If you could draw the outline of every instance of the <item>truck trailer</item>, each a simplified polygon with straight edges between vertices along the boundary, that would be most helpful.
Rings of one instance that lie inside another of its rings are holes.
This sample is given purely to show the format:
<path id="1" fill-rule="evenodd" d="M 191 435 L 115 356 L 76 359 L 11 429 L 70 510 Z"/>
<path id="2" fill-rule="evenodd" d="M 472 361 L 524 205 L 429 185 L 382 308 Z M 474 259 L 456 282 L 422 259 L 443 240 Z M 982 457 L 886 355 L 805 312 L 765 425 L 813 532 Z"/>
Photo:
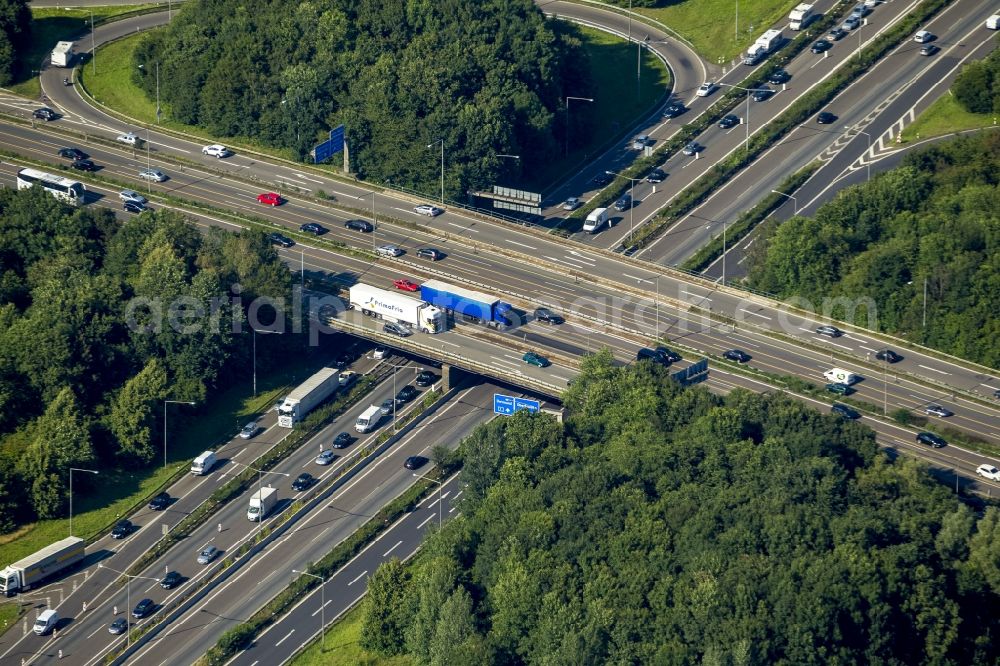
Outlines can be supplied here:
<path id="1" fill-rule="evenodd" d="M 369 285 L 359 283 L 349 288 L 349 306 L 359 310 L 366 315 L 412 326 L 425 333 L 438 333 L 444 331 L 446 325 L 444 315 L 439 308 L 422 300 Z"/>
<path id="2" fill-rule="evenodd" d="M 247 512 L 247 519 L 254 522 L 259 521 L 266 517 L 276 505 L 278 498 L 277 493 L 277 489 L 272 487 L 267 487 L 259 490 L 252 495 Z"/>
<path id="3" fill-rule="evenodd" d="M 784 41 L 783 32 L 779 29 L 769 29 L 760 37 L 756 41 L 748 50 L 744 57 L 743 64 L 750 65 L 755 65 L 765 56 L 777 49 Z"/>
<path id="4" fill-rule="evenodd" d="M 445 283 L 437 280 L 431 280 L 423 283 L 420 288 L 421 298 L 430 303 L 446 311 L 455 313 L 462 316 L 465 320 L 497 326 L 506 326 L 512 324 L 505 315 L 512 310 L 512 306 L 488 294 Z"/>
<path id="5" fill-rule="evenodd" d="M 53 50 L 50 57 L 50 61 L 53 66 L 64 67 L 70 67 L 74 58 L 74 53 L 73 51 L 74 43 L 70 41 L 60 41 Z"/>
<path id="6" fill-rule="evenodd" d="M 809 25 L 818 15 L 814 11 L 814 4 L 801 3 L 792 10 L 789 16 L 789 29 L 793 31 L 798 31 L 803 29 Z"/>
<path id="7" fill-rule="evenodd" d="M 323 368 L 290 393 L 278 409 L 278 426 L 291 428 L 300 421 L 317 406 L 331 396 L 340 386 L 338 375 L 339 371 L 335 368 Z"/>
<path id="8" fill-rule="evenodd" d="M 0 573 L 0 592 L 9 597 L 28 590 L 42 581 L 85 559 L 85 540 L 77 537 L 68 537 L 41 549 L 41 550 L 6 567 Z"/>

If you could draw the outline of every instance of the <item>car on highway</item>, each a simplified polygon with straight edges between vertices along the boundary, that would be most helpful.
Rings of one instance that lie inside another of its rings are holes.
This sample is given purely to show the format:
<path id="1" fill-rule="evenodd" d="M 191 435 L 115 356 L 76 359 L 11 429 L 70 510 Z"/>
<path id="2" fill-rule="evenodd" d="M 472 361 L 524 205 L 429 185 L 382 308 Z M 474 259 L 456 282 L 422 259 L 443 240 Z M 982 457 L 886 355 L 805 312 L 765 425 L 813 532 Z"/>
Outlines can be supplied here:
<path id="1" fill-rule="evenodd" d="M 343 449 L 350 445 L 354 440 L 353 436 L 346 432 L 340 432 L 334 439 L 331 445 L 334 449 Z"/>
<path id="2" fill-rule="evenodd" d="M 155 607 L 155 602 L 151 599 L 145 598 L 139 601 L 132 611 L 132 616 L 137 619 L 141 619 L 149 615 Z"/>
<path id="3" fill-rule="evenodd" d="M 939 404 L 930 404 L 925 407 L 925 413 L 943 418 L 947 418 L 955 415 L 952 411 Z"/>
<path id="4" fill-rule="evenodd" d="M 110 623 L 108 628 L 109 633 L 113 635 L 120 635 L 125 633 L 128 628 L 128 621 L 124 618 L 119 618 Z"/>
<path id="5" fill-rule="evenodd" d="M 141 204 L 147 203 L 147 199 L 136 191 L 126 189 L 119 192 L 119 197 L 122 202 L 133 202 Z"/>
<path id="6" fill-rule="evenodd" d="M 627 210 L 632 207 L 633 203 L 632 198 L 630 194 L 626 193 L 616 200 L 614 204 L 614 208 L 619 212 L 623 212 Z"/>
<path id="7" fill-rule="evenodd" d="M 373 351 L 373 359 L 380 360 L 388 358 L 391 354 L 390 348 L 385 346 L 377 346 Z"/>
<path id="8" fill-rule="evenodd" d="M 559 325 L 565 322 L 564 318 L 546 307 L 535 308 L 534 315 L 535 320 L 541 322 L 553 325 Z"/>
<path id="9" fill-rule="evenodd" d="M 43 107 L 33 111 L 32 116 L 35 119 L 45 120 L 46 122 L 57 119 L 59 116 L 55 111 L 47 107 Z"/>
<path id="10" fill-rule="evenodd" d="M 940 47 L 934 44 L 926 44 L 920 49 L 919 54 L 923 56 L 931 56 L 935 54 L 940 51 Z"/>
<path id="11" fill-rule="evenodd" d="M 294 240 L 278 232 L 274 232 L 269 235 L 269 239 L 271 243 L 285 248 L 289 248 L 295 245 Z"/>
<path id="12" fill-rule="evenodd" d="M 276 206 L 280 205 L 283 201 L 280 195 L 274 192 L 265 192 L 257 195 L 256 199 L 260 203 L 265 205 Z"/>
<path id="13" fill-rule="evenodd" d="M 753 101 L 758 102 L 766 101 L 768 99 L 774 94 L 774 90 L 768 87 L 764 86 L 765 87 L 758 88 L 753 91 L 752 96 Z"/>
<path id="14" fill-rule="evenodd" d="M 381 256 L 392 257 L 398 257 L 405 253 L 401 248 L 392 244 L 387 244 L 378 247 L 375 252 Z"/>
<path id="15" fill-rule="evenodd" d="M 738 116 L 731 114 L 729 114 L 720 119 L 718 125 L 720 128 L 727 129 L 735 126 L 739 124 L 740 120 Z"/>
<path id="16" fill-rule="evenodd" d="M 63 147 L 58 150 L 58 156 L 71 160 L 82 160 L 86 159 L 90 156 L 77 148 L 73 147 Z"/>
<path id="17" fill-rule="evenodd" d="M 838 27 L 833 29 L 827 34 L 826 39 L 831 42 L 838 41 L 844 37 L 849 33 L 841 28 Z"/>
<path id="18" fill-rule="evenodd" d="M 414 470 L 418 469 L 428 462 L 427 458 L 423 456 L 408 456 L 404 462 L 404 467 L 409 470 Z"/>
<path id="19" fill-rule="evenodd" d="M 669 363 L 678 362 L 682 360 L 682 356 L 678 353 L 664 346 L 658 346 L 653 350 L 655 354 Z"/>
<path id="20" fill-rule="evenodd" d="M 419 205 L 413 208 L 415 213 L 426 216 L 435 217 L 443 213 L 444 209 L 431 205 Z"/>
<path id="21" fill-rule="evenodd" d="M 856 15 L 853 14 L 844 19 L 844 20 L 840 27 L 841 29 L 850 31 L 855 29 L 859 27 L 861 23 L 862 19 Z"/>
<path id="22" fill-rule="evenodd" d="M 229 156 L 233 153 L 228 148 L 220 144 L 213 144 L 203 147 L 202 151 L 203 155 L 209 156 L 213 156 L 221 159 Z"/>
<path id="23" fill-rule="evenodd" d="M 128 133 L 121 134 L 116 137 L 116 141 L 135 147 L 139 143 L 140 139 L 134 132 L 126 132 Z"/>
<path id="24" fill-rule="evenodd" d="M 393 280 L 393 286 L 397 289 L 410 292 L 415 292 L 420 290 L 420 285 L 408 279 L 401 278 Z"/>
<path id="25" fill-rule="evenodd" d="M 692 141 L 685 145 L 681 152 L 686 156 L 693 156 L 700 152 L 703 148 L 698 142 Z"/>
<path id="26" fill-rule="evenodd" d="M 256 421 L 250 421 L 240 430 L 239 437 L 242 439 L 251 439 L 261 430 L 259 423 Z"/>
<path id="27" fill-rule="evenodd" d="M 438 377 L 435 373 L 425 370 L 418 374 L 415 381 L 415 385 L 419 387 L 426 387 L 431 385 L 437 381 Z"/>
<path id="28" fill-rule="evenodd" d="M 139 172 L 138 176 L 140 179 L 152 182 L 164 182 L 168 177 L 161 171 L 157 169 L 145 169 Z"/>
<path id="29" fill-rule="evenodd" d="M 667 175 L 662 169 L 658 168 L 652 170 L 646 178 L 646 182 L 655 184 L 662 183 L 666 179 Z"/>
<path id="30" fill-rule="evenodd" d="M 706 81 L 697 89 L 696 95 L 700 97 L 706 97 L 712 94 L 718 87 L 715 82 L 711 81 Z"/>
<path id="31" fill-rule="evenodd" d="M 852 15 L 856 15 L 862 17 L 868 16 L 872 11 L 872 6 L 865 2 L 861 2 L 856 5 L 852 10 Z"/>
<path id="32" fill-rule="evenodd" d="M 687 109 L 683 103 L 675 101 L 670 103 L 664 108 L 663 117 L 668 119 L 677 117 L 687 111 Z"/>
<path id="33" fill-rule="evenodd" d="M 112 538 L 117 540 L 124 539 L 134 531 L 135 527 L 132 522 L 126 519 L 121 519 L 113 527 L 110 535 Z"/>
<path id="34" fill-rule="evenodd" d="M 845 405 L 837 403 L 834 403 L 831 408 L 831 412 L 838 415 L 843 418 L 849 420 L 855 420 L 861 417 L 859 412 Z"/>
<path id="35" fill-rule="evenodd" d="M 380 404 L 379 408 L 382 415 L 388 415 L 394 411 L 398 405 L 396 400 L 392 398 L 387 398 Z"/>
<path id="36" fill-rule="evenodd" d="M 732 349 L 723 353 L 723 358 L 739 363 L 744 363 L 749 362 L 752 358 L 750 355 L 743 351 L 738 349 Z"/>
<path id="37" fill-rule="evenodd" d="M 837 382 L 838 383 L 830 383 L 825 385 L 825 389 L 829 392 L 839 395 L 846 396 L 850 395 L 856 391 L 853 388 L 846 384 Z"/>
<path id="38" fill-rule="evenodd" d="M 405 325 L 394 322 L 386 322 L 383 326 L 383 332 L 402 337 L 409 337 L 413 332 Z"/>
<path id="39" fill-rule="evenodd" d="M 421 248 L 416 251 L 416 256 L 419 258 L 428 259 L 432 261 L 436 261 L 444 258 L 446 254 L 435 248 Z"/>
<path id="40" fill-rule="evenodd" d="M 302 491 L 307 489 L 314 483 L 315 479 L 310 473 L 300 473 L 292 483 L 292 489 L 295 491 Z"/>
<path id="41" fill-rule="evenodd" d="M 165 492 L 161 492 L 154 496 L 148 504 L 148 508 L 155 511 L 161 511 L 166 509 L 171 504 L 171 498 L 169 494 Z"/>
<path id="42" fill-rule="evenodd" d="M 604 187 L 611 183 L 613 179 L 611 175 L 610 175 L 605 172 L 600 172 L 594 176 L 591 180 L 592 184 L 599 187 Z"/>
<path id="43" fill-rule="evenodd" d="M 212 562 L 221 552 L 217 547 L 209 545 L 202 549 L 199 553 L 197 559 L 197 564 L 206 565 Z"/>
<path id="44" fill-rule="evenodd" d="M 346 220 L 343 226 L 347 229 L 367 233 L 374 231 L 374 226 L 368 221 L 358 219 Z"/>
<path id="45" fill-rule="evenodd" d="M 410 402 L 419 395 L 419 391 L 414 386 L 406 385 L 397 393 L 396 398 L 397 402 L 406 403 Z"/>
<path id="46" fill-rule="evenodd" d="M 840 337 L 843 333 L 837 327 L 830 325 L 821 325 L 816 328 L 815 331 L 818 334 L 834 338 Z"/>
<path id="47" fill-rule="evenodd" d="M 933 448 L 944 448 L 948 443 L 942 438 L 930 432 L 921 432 L 916 435 L 915 440 L 920 443 L 930 446 Z"/>
<path id="48" fill-rule="evenodd" d="M 563 210 L 570 211 L 576 210 L 578 208 L 582 205 L 582 200 L 578 197 L 568 197 L 565 201 L 561 206 Z"/>
<path id="49" fill-rule="evenodd" d="M 329 465 L 336 457 L 336 455 L 332 449 L 323 449 L 320 453 L 314 460 L 315 464 L 323 466 Z"/>
<path id="50" fill-rule="evenodd" d="M 138 202 L 132 201 L 127 201 L 123 203 L 123 210 L 127 212 L 139 214 L 151 209 L 146 205 Z"/>
<path id="51" fill-rule="evenodd" d="M 902 356 L 890 349 L 884 349 L 876 352 L 875 357 L 878 360 L 885 361 L 888 363 L 895 363 L 903 359 Z"/>
<path id="52" fill-rule="evenodd" d="M 767 82 L 774 84 L 783 84 L 791 80 L 791 76 L 785 69 L 777 69 L 767 77 Z"/>
<path id="53" fill-rule="evenodd" d="M 914 41 L 918 43 L 927 43 L 932 41 L 935 39 L 935 35 L 930 32 L 926 30 L 921 30 L 914 34 Z"/>
<path id="54" fill-rule="evenodd" d="M 976 474 L 984 478 L 995 481 L 1000 481 L 1000 469 L 990 464 L 980 464 L 976 470 Z"/>
<path id="55" fill-rule="evenodd" d="M 550 365 L 550 361 L 545 357 L 533 351 L 529 351 L 524 354 L 522 358 L 525 363 L 529 365 L 535 366 L 540 368 L 544 368 Z"/>
<path id="56" fill-rule="evenodd" d="M 817 54 L 823 53 L 827 51 L 832 48 L 833 44 L 827 40 L 821 39 L 813 43 L 810 49 L 812 53 Z"/>
<path id="57" fill-rule="evenodd" d="M 176 571 L 167 571 L 163 578 L 160 579 L 160 587 L 167 590 L 172 589 L 182 582 L 182 577 L 180 573 Z"/>
<path id="58" fill-rule="evenodd" d="M 642 150 L 651 143 L 649 135 L 641 134 L 634 137 L 631 143 L 631 148 L 634 150 Z"/>
<path id="59" fill-rule="evenodd" d="M 82 171 L 92 172 L 97 170 L 96 164 L 92 160 L 88 159 L 79 159 L 81 160 L 76 160 L 71 163 L 71 168 Z"/>
<path id="60" fill-rule="evenodd" d="M 817 124 L 831 124 L 836 122 L 839 117 L 834 114 L 829 112 L 820 112 L 817 116 Z"/>
<path id="61" fill-rule="evenodd" d="M 310 222 L 302 224 L 299 228 L 300 232 L 309 233 L 318 236 L 322 235 L 328 232 L 327 228 L 317 223 Z"/>

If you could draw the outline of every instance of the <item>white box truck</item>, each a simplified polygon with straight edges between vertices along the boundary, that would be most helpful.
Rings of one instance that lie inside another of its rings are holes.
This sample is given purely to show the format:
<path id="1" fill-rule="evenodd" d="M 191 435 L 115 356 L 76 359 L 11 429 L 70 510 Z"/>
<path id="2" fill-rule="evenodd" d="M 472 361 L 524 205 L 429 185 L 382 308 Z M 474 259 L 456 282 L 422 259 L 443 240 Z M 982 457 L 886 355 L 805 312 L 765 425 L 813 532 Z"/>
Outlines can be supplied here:
<path id="1" fill-rule="evenodd" d="M 70 67 L 74 58 L 74 53 L 73 51 L 74 43 L 69 41 L 60 41 L 53 50 L 50 57 L 50 61 L 53 66 L 62 67 Z"/>
<path id="2" fill-rule="evenodd" d="M 756 41 L 748 50 L 744 58 L 744 64 L 751 65 L 757 64 L 763 57 L 777 49 L 782 44 L 784 39 L 782 30 L 778 29 L 769 29 L 760 37 Z"/>
<path id="3" fill-rule="evenodd" d="M 379 406 L 375 405 L 370 405 L 358 418 L 355 425 L 356 432 L 365 433 L 376 427 L 381 418 L 381 410 Z"/>
<path id="4" fill-rule="evenodd" d="M 369 285 L 359 283 L 349 288 L 349 305 L 366 315 L 408 325 L 426 333 L 438 333 L 445 330 L 446 322 L 444 314 L 440 309 L 422 300 Z"/>
<path id="5" fill-rule="evenodd" d="M 339 371 L 335 368 L 323 368 L 291 392 L 278 409 L 278 426 L 290 428 L 305 418 L 307 414 L 333 394 L 339 387 Z"/>
<path id="6" fill-rule="evenodd" d="M 824 377 L 829 381 L 833 383 L 839 383 L 847 385 L 852 385 L 860 380 L 862 377 L 843 368 L 832 368 L 824 373 Z"/>
<path id="7" fill-rule="evenodd" d="M 9 597 L 30 589 L 41 581 L 81 561 L 85 555 L 85 541 L 78 537 L 67 537 L 40 550 L 4 568 L 0 573 L 0 592 Z"/>
<path id="8" fill-rule="evenodd" d="M 259 490 L 252 495 L 247 512 L 247 519 L 255 522 L 261 520 L 269 514 L 276 504 L 278 499 L 277 493 L 277 489 L 272 487 L 267 487 Z"/>
<path id="9" fill-rule="evenodd" d="M 608 208 L 595 208 L 587 217 L 583 225 L 583 231 L 588 232 L 592 234 L 598 232 L 603 226 L 609 222 Z"/>
<path id="10" fill-rule="evenodd" d="M 212 451 L 205 451 L 194 459 L 190 468 L 190 472 L 195 475 L 204 475 L 208 474 L 217 462 L 216 454 Z"/>
<path id="11" fill-rule="evenodd" d="M 801 3 L 792 10 L 789 16 L 789 29 L 795 31 L 801 30 L 808 26 L 817 15 L 814 11 L 814 4 Z"/>
<path id="12" fill-rule="evenodd" d="M 1000 29 L 1000 14 L 994 14 L 987 19 L 985 25 L 987 29 L 996 30 Z"/>

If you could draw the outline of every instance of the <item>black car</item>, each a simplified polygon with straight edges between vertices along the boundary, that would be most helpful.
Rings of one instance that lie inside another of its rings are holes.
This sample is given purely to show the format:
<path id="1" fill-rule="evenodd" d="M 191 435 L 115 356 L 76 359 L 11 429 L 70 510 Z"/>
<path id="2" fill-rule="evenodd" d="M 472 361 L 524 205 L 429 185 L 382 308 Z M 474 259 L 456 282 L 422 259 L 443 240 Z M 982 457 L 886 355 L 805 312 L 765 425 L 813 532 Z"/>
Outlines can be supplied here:
<path id="1" fill-rule="evenodd" d="M 756 102 L 761 102 L 766 100 L 770 98 L 775 92 L 771 89 L 766 87 L 755 89 L 752 95 L 752 99 Z"/>
<path id="2" fill-rule="evenodd" d="M 838 117 L 834 114 L 829 112 L 822 112 L 817 115 L 817 124 L 832 124 L 837 121 Z"/>
<path id="3" fill-rule="evenodd" d="M 429 259 L 432 261 L 436 261 L 444 258 L 444 253 L 434 248 L 421 248 L 416 251 L 416 257 L 421 258 Z"/>
<path id="4" fill-rule="evenodd" d="M 418 374 L 415 381 L 415 385 L 419 387 L 426 387 L 431 385 L 439 378 L 436 374 L 428 370 L 424 370 Z"/>
<path id="5" fill-rule="evenodd" d="M 563 317 L 553 312 L 547 308 L 537 308 L 534 312 L 534 316 L 537 321 L 555 325 L 559 325 L 565 322 Z"/>
<path id="6" fill-rule="evenodd" d="M 425 457 L 421 456 L 410 456 L 405 460 L 404 465 L 405 469 L 414 470 L 418 469 L 424 465 L 429 460 Z"/>
<path id="7" fill-rule="evenodd" d="M 369 222 L 364 220 L 355 219 L 349 220 L 344 223 L 345 228 L 357 231 L 369 233 L 374 230 L 374 226 Z"/>
<path id="8" fill-rule="evenodd" d="M 295 491 L 302 491 L 308 488 L 314 483 L 315 479 L 310 473 L 302 473 L 292 482 L 292 489 Z"/>
<path id="9" fill-rule="evenodd" d="M 661 169 L 657 168 L 650 172 L 650 174 L 646 177 L 646 181 L 654 184 L 663 182 L 668 175 Z"/>
<path id="10" fill-rule="evenodd" d="M 406 403 L 411 401 L 419 395 L 419 393 L 415 387 L 410 385 L 407 385 L 400 389 L 396 396 L 396 401 L 399 403 Z"/>
<path id="11" fill-rule="evenodd" d="M 663 346 L 659 346 L 654 350 L 657 354 L 671 362 L 678 362 L 682 360 L 682 358 L 680 354 L 667 348 Z"/>
<path id="12" fill-rule="evenodd" d="M 388 398 L 383 401 L 379 407 L 381 414 L 386 415 L 393 414 L 397 406 L 397 401 L 392 398 Z"/>
<path id="13" fill-rule="evenodd" d="M 876 352 L 875 357 L 877 360 L 884 361 L 891 364 L 902 360 L 902 356 L 890 349 L 884 349 Z"/>
<path id="14" fill-rule="evenodd" d="M 151 613 L 155 607 L 155 603 L 152 599 L 144 598 L 136 605 L 132 612 L 133 617 L 137 619 L 142 619 Z"/>
<path id="15" fill-rule="evenodd" d="M 787 71 L 783 69 L 779 69 L 768 76 L 767 81 L 773 84 L 782 84 L 786 83 L 791 79 L 791 75 Z"/>
<path id="16" fill-rule="evenodd" d="M 141 213 L 151 209 L 145 204 L 141 203 L 137 201 L 125 201 L 123 204 L 123 210 L 127 212 L 134 213 Z"/>
<path id="17" fill-rule="evenodd" d="M 623 212 L 631 208 L 633 204 L 633 200 L 630 194 L 626 193 L 614 203 L 614 207 L 618 212 Z"/>
<path id="18" fill-rule="evenodd" d="M 409 337 L 413 332 L 406 326 L 392 322 L 386 322 L 383 327 L 383 332 L 399 336 L 400 337 Z"/>
<path id="19" fill-rule="evenodd" d="M 673 118 L 679 116 L 688 110 L 681 102 L 672 102 L 666 106 L 663 112 L 663 117 L 668 118 Z"/>
<path id="20" fill-rule="evenodd" d="M 88 159 L 79 159 L 81 160 L 76 160 L 71 163 L 70 167 L 77 170 L 91 172 L 96 170 L 96 165 L 92 160 Z"/>
<path id="21" fill-rule="evenodd" d="M 124 634 L 128 627 L 128 621 L 124 618 L 118 618 L 111 623 L 108 628 L 109 633 L 113 635 L 119 635 Z"/>
<path id="22" fill-rule="evenodd" d="M 815 332 L 818 334 L 827 336 L 832 338 L 836 338 L 842 336 L 842 331 L 835 326 L 827 325 L 821 325 L 816 328 Z"/>
<path id="23" fill-rule="evenodd" d="M 280 233 L 275 232 L 269 235 L 269 239 L 272 244 L 287 248 L 294 246 L 295 244 L 294 240 Z"/>
<path id="24" fill-rule="evenodd" d="M 593 177 L 591 181 L 593 185 L 600 187 L 606 186 L 612 182 L 613 178 L 612 176 L 603 172 L 601 172 Z"/>
<path id="25" fill-rule="evenodd" d="M 947 445 L 947 442 L 942 438 L 930 432 L 921 432 L 916 435 L 916 442 L 930 446 L 933 448 L 942 448 Z"/>
<path id="26" fill-rule="evenodd" d="M 172 589 L 182 582 L 182 577 L 178 571 L 168 571 L 160 581 L 160 585 L 162 589 Z"/>
<path id="27" fill-rule="evenodd" d="M 58 150 L 58 155 L 61 157 L 72 160 L 83 160 L 89 157 L 86 153 L 74 147 L 63 147 Z"/>
<path id="28" fill-rule="evenodd" d="M 318 236 L 327 233 L 327 229 L 321 225 L 316 223 L 305 223 L 300 226 L 299 230 L 302 232 L 311 233 Z"/>
<path id="29" fill-rule="evenodd" d="M 744 351 L 737 349 L 732 349 L 724 352 L 723 357 L 734 362 L 741 363 L 749 362 L 752 357 Z"/>
<path id="30" fill-rule="evenodd" d="M 121 520 L 112 528 L 111 535 L 112 539 L 125 539 L 134 529 L 134 525 L 128 520 Z"/>
<path id="31" fill-rule="evenodd" d="M 739 124 L 739 118 L 732 114 L 728 114 L 721 119 L 718 124 L 719 128 L 727 129 Z"/>
<path id="32" fill-rule="evenodd" d="M 837 403 L 834 403 L 831 408 L 831 412 L 836 414 L 847 420 L 857 420 L 861 415 L 857 411 L 845 405 Z"/>
<path id="33" fill-rule="evenodd" d="M 148 504 L 148 508 L 158 511 L 163 510 L 168 507 L 171 501 L 171 498 L 168 493 L 162 492 L 155 496 Z"/>
<path id="34" fill-rule="evenodd" d="M 830 42 L 822 39 L 815 42 L 811 47 L 811 52 L 815 54 L 819 54 L 827 51 L 834 45 Z"/>
<path id="35" fill-rule="evenodd" d="M 332 448 L 337 449 L 341 449 L 345 448 L 352 443 L 354 439 L 349 433 L 345 432 L 340 432 L 335 438 L 332 443 Z"/>
<path id="36" fill-rule="evenodd" d="M 54 120 L 58 118 L 58 114 L 53 110 L 47 107 L 43 107 L 36 110 L 32 113 L 33 118 L 48 121 Z"/>

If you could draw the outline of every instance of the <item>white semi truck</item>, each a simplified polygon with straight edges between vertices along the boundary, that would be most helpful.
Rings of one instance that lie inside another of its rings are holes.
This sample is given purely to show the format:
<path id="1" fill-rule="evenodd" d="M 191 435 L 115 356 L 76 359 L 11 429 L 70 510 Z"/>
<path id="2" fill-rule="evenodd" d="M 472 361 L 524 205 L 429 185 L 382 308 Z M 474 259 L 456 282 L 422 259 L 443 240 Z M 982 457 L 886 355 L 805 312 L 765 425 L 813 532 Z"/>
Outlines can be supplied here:
<path id="1" fill-rule="evenodd" d="M 259 490 L 252 495 L 247 512 L 247 519 L 254 522 L 262 520 L 272 511 L 278 500 L 277 489 L 272 487 L 267 487 Z"/>
<path id="2" fill-rule="evenodd" d="M 53 66 L 62 67 L 70 67 L 74 57 L 73 47 L 74 49 L 74 43 L 70 41 L 60 41 L 53 50 L 50 57 L 50 61 Z"/>
<path id="3" fill-rule="evenodd" d="M 800 31 L 809 25 L 818 15 L 814 11 L 814 4 L 801 3 L 792 10 L 789 16 L 789 29 L 793 31 Z"/>
<path id="4" fill-rule="evenodd" d="M 317 406 L 331 396 L 340 387 L 339 372 L 336 368 L 323 368 L 291 392 L 284 400 L 278 409 L 278 426 L 290 428 L 300 421 Z"/>
<path id="5" fill-rule="evenodd" d="M 68 537 L 41 549 L 41 550 L 6 567 L 0 573 L 0 592 L 9 597 L 28 590 L 42 581 L 83 560 L 85 556 L 85 541 L 77 537 Z"/>
<path id="6" fill-rule="evenodd" d="M 769 29 L 760 37 L 756 41 L 748 50 L 745 55 L 743 61 L 747 65 L 755 65 L 764 57 L 778 48 L 784 41 L 782 30 L 778 29 Z"/>
<path id="7" fill-rule="evenodd" d="M 349 302 L 351 307 L 359 310 L 366 315 L 408 325 L 426 333 L 438 333 L 445 330 L 446 320 L 442 310 L 422 300 L 372 286 L 360 283 L 352 286 L 349 291 Z"/>

